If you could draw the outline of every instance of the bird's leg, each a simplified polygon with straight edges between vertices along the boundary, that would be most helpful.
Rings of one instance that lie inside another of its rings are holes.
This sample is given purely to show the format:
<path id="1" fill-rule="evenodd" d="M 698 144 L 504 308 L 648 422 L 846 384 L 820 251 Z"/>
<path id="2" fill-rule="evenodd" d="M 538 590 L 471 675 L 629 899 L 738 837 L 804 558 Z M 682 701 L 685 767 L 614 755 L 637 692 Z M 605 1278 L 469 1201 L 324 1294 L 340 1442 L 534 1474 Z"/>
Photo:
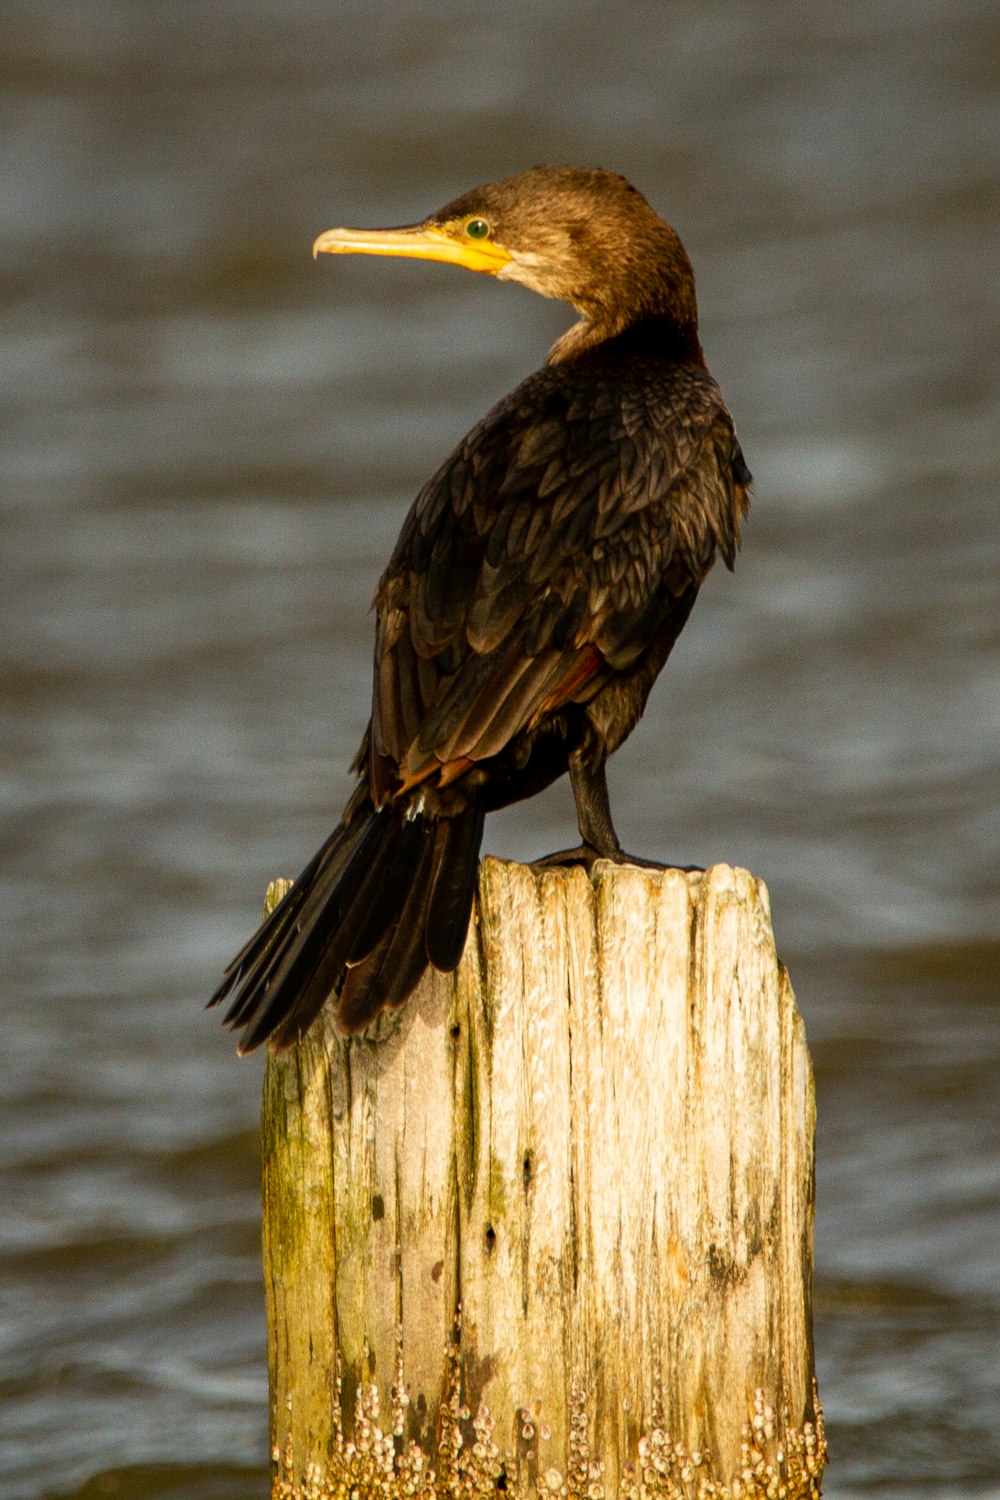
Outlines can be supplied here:
<path id="1" fill-rule="evenodd" d="M 608 859 L 618 863 L 631 862 L 623 852 L 612 822 L 605 767 L 603 761 L 596 770 L 586 767 L 578 751 L 570 757 L 569 770 L 582 842 L 578 847 L 557 852 L 537 862 L 543 866 L 581 865 L 589 870 L 597 859 Z"/>
<path id="2" fill-rule="evenodd" d="M 650 869 L 680 868 L 686 871 L 701 870 L 699 866 L 673 866 L 635 856 L 623 851 L 613 825 L 604 762 L 597 769 L 587 768 L 578 752 L 570 757 L 569 773 L 577 811 L 578 823 L 583 842 L 575 848 L 559 851 L 535 863 L 544 866 L 581 865 L 589 871 L 598 859 Z"/>
<path id="3" fill-rule="evenodd" d="M 596 770 L 589 769 L 578 754 L 570 759 L 570 779 L 576 805 L 578 824 L 584 846 L 593 849 L 599 857 L 614 859 L 621 858 L 622 852 L 619 839 L 613 825 L 607 783 L 605 762 L 601 762 Z"/>

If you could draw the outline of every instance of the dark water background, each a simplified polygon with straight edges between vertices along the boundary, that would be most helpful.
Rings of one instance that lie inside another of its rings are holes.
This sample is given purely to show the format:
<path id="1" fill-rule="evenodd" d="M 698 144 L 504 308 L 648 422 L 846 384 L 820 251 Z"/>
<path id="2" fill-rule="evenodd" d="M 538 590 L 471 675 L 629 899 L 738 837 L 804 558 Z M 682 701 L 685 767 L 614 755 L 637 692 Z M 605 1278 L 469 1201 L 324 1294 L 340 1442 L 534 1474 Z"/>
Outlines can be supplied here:
<path id="1" fill-rule="evenodd" d="M 1000 29 L 993 0 L 879 0 L 810 5 L 768 0 L 683 0 L 610 9 L 582 3 L 327 5 L 315 0 L 5 0 L 0 47 L 0 419 L 3 423 L 0 648 L 3 1011 L 0 1086 L 0 1493 L 5 1496 L 230 1497 L 265 1494 L 266 1383 L 257 1179 L 258 1061 L 239 1064 L 201 1003 L 252 922 L 268 877 L 297 871 L 337 815 L 367 710 L 371 590 L 414 490 L 478 415 L 540 360 L 567 315 L 527 293 L 439 266 L 309 260 L 311 238 L 332 223 L 404 223 L 474 183 L 542 160 L 612 166 L 631 176 L 681 231 L 698 269 L 706 352 L 736 415 L 757 488 L 738 573 L 713 575 L 638 733 L 612 765 L 612 793 L 626 846 L 682 862 L 742 862 L 764 877 L 811 1041 L 819 1086 L 816 1355 L 833 1450 L 827 1495 L 1000 1495 L 1000 823 L 1000 526 L 998 520 Z M 491 849 L 529 858 L 574 836 L 565 786 L 490 830 Z"/>

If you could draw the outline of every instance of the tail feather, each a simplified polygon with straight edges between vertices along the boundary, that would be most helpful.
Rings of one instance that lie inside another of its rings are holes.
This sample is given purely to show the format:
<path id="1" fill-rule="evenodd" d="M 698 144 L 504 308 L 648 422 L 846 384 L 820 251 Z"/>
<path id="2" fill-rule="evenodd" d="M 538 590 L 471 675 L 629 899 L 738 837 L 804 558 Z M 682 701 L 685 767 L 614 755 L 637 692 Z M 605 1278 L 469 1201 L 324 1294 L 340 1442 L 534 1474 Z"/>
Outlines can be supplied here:
<path id="1" fill-rule="evenodd" d="M 354 937 L 363 922 L 370 902 L 378 892 L 390 866 L 395 849 L 397 826 L 389 816 L 373 812 L 369 826 L 355 851 L 343 868 L 321 873 L 317 878 L 280 960 L 270 971 L 268 983 L 275 988 L 286 987 L 290 995 L 299 995 L 304 989 L 312 973 L 323 960 L 328 949 L 333 946 L 343 950 L 343 962 L 347 957 Z"/>
<path id="2" fill-rule="evenodd" d="M 334 849 L 334 857 L 320 867 L 314 862 L 301 874 L 286 898 L 296 897 L 280 922 L 274 922 L 281 909 L 276 910 L 260 929 L 262 937 L 258 943 L 249 945 L 242 962 L 238 960 L 227 971 L 225 990 L 236 987 L 236 997 L 223 1018 L 225 1025 L 235 1029 L 259 1009 L 264 989 L 273 989 L 281 967 L 294 951 L 300 932 L 311 929 L 310 916 L 314 910 L 317 891 L 328 892 L 340 879 L 350 855 L 350 849 L 344 849 L 343 842 Z M 222 996 L 218 993 L 209 1004 L 213 1004 Z"/>
<path id="3" fill-rule="evenodd" d="M 221 1003 L 238 983 L 244 988 L 251 972 L 276 945 L 287 930 L 300 910 L 307 896 L 314 875 L 324 858 L 340 844 L 344 836 L 344 827 L 338 827 L 309 863 L 275 908 L 269 914 L 226 968 L 222 981 L 208 1002 L 207 1008 L 212 1008 Z M 224 1024 L 231 1024 L 235 1006 L 224 1016 Z"/>
<path id="4" fill-rule="evenodd" d="M 372 812 L 371 823 L 354 854 L 331 883 L 320 876 L 284 948 L 257 980 L 259 998 L 238 1049 L 242 1055 L 273 1036 L 273 1050 L 280 1050 L 304 1033 L 342 978 L 352 944 L 365 919 L 369 906 L 386 881 L 400 825 L 389 815 Z"/>
<path id="5" fill-rule="evenodd" d="M 326 910 L 304 935 L 286 970 L 275 977 L 274 984 L 282 986 L 285 995 L 277 994 L 239 1046 L 241 1051 L 251 1050 L 267 1037 L 277 1052 L 294 1043 L 307 1029 L 326 1001 L 342 987 L 355 949 L 369 952 L 396 923 L 409 898 L 414 879 L 419 880 L 419 868 L 413 871 L 409 880 L 400 880 L 396 857 L 401 853 L 408 867 L 413 849 L 419 854 L 422 840 L 411 835 L 409 824 L 390 813 L 375 813 L 372 817 L 380 819 L 384 840 L 356 881 L 357 861 L 353 861 L 341 878 L 338 895 L 347 887 L 344 903 L 333 911 L 331 924 L 326 923 Z M 374 916 L 380 925 L 373 939 L 365 931 Z M 377 1004 L 368 1019 L 373 1019 L 381 1005 Z M 290 1006 L 283 995 L 292 997 Z"/>
<path id="6" fill-rule="evenodd" d="M 430 875 L 434 853 L 434 842 L 428 840 L 423 850 L 422 869 L 417 873 L 424 878 L 414 881 L 398 919 L 386 933 L 380 945 L 364 963 L 348 969 L 337 1007 L 337 1018 L 342 1028 L 349 1033 L 361 1032 L 382 1009 L 396 1009 L 407 998 L 427 967 L 425 948 L 425 927 L 430 894 Z"/>
<path id="7" fill-rule="evenodd" d="M 484 809 L 476 803 L 464 817 L 450 819 L 444 829 L 444 846 L 437 859 L 431 890 L 426 926 L 426 955 L 431 964 L 441 972 L 450 972 L 457 967 L 465 946 L 475 893 L 478 873 L 478 859 L 485 819 Z"/>
<path id="8" fill-rule="evenodd" d="M 446 972 L 456 968 L 464 947 L 474 896 L 484 812 L 474 804 L 461 816 L 440 820 L 423 846 L 419 868 L 398 919 L 366 962 L 350 967 L 338 1003 L 338 1021 L 348 1033 L 363 1030 L 380 1010 L 398 1008 L 407 998 L 425 970 L 433 949 L 436 966 Z"/>
<path id="9" fill-rule="evenodd" d="M 396 843 L 390 868 L 369 902 L 362 922 L 350 946 L 346 961 L 352 965 L 358 964 L 371 954 L 390 926 L 398 920 L 412 885 L 417 878 L 420 864 L 431 830 L 421 818 L 404 821 Z"/>
<path id="10" fill-rule="evenodd" d="M 474 897 L 484 814 L 475 802 L 451 818 L 408 817 L 396 806 L 376 811 L 369 800 L 358 798 L 342 824 L 309 863 L 287 894 L 230 964 L 210 1006 L 232 997 L 223 1023 L 242 1032 L 238 1050 L 245 1054 L 268 1040 L 273 1051 L 290 1046 L 304 1033 L 330 995 L 338 995 L 337 1018 L 344 1031 L 359 1032 L 383 1009 L 403 1004 L 430 962 L 443 971 L 455 968 L 462 954 Z"/>
<path id="11" fill-rule="evenodd" d="M 430 888 L 426 888 L 416 901 L 413 922 L 401 921 L 393 938 L 383 969 L 382 977 L 386 979 L 385 987 L 380 989 L 378 995 L 379 1008 L 396 1010 L 405 1002 L 428 967 L 425 949 L 425 931 Z"/>
<path id="12" fill-rule="evenodd" d="M 336 896 L 354 864 L 367 854 L 377 829 L 369 819 L 362 823 L 339 828 L 302 873 L 279 905 L 229 967 L 222 986 L 209 1004 L 215 1004 L 235 987 L 236 994 L 223 1023 L 234 1028 L 261 1014 L 266 995 L 268 1011 L 277 1003 L 289 965 L 301 950 L 303 940 L 316 930 L 317 915 L 330 905 L 330 924 L 335 926 L 338 915 L 336 901 L 330 902 L 331 892 Z M 283 992 L 294 997 L 293 988 Z"/>

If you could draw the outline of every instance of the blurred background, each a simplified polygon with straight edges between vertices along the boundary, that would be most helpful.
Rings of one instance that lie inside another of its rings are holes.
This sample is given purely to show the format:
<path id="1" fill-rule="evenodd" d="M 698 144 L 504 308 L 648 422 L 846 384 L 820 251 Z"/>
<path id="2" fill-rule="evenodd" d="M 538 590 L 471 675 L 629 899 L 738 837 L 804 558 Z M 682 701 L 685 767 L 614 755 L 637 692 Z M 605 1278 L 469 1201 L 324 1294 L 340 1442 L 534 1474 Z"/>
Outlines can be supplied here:
<path id="1" fill-rule="evenodd" d="M 611 765 L 611 793 L 625 846 L 674 861 L 743 863 L 765 879 L 813 1051 L 819 1087 L 816 1356 L 832 1451 L 826 1495 L 961 1496 L 1000 1494 L 1000 923 L 1000 529 L 998 521 L 1000 26 L 993 0 L 849 0 L 814 7 L 783 0 L 640 0 L 616 12 L 581 0 L 378 5 L 314 0 L 6 0 L 0 66 L 0 420 L 3 426 L 0 645 L 0 935 L 5 965 L 0 1120 L 0 1490 L 4 1496 L 230 1497 L 266 1494 L 267 1395 L 256 1176 L 260 1059 L 240 1063 L 203 1002 L 256 919 L 266 881 L 298 870 L 338 817 L 368 707 L 372 589 L 413 494 L 473 421 L 540 361 L 570 315 L 522 290 L 426 263 L 310 260 L 312 237 L 331 224 L 395 224 L 417 218 L 473 184 L 541 162 L 610 166 L 631 177 L 680 232 L 698 270 L 704 347 L 736 418 L 757 488 L 736 576 L 713 574 L 636 735 Z M 576 839 L 567 785 L 489 827 L 488 849 L 526 859 Z"/>

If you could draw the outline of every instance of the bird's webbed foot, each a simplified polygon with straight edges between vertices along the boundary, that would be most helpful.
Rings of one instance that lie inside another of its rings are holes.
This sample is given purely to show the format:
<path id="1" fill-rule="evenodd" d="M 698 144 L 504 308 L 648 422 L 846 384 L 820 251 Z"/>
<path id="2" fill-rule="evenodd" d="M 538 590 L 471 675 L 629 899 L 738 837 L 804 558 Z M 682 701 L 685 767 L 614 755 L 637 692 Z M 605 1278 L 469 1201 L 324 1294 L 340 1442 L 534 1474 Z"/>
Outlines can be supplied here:
<path id="1" fill-rule="evenodd" d="M 620 855 L 616 862 L 630 865 L 645 869 L 661 871 L 677 870 L 683 873 L 704 873 L 704 867 L 696 865 L 681 865 L 670 862 L 664 862 L 646 859 L 620 850 Z"/>
<path id="2" fill-rule="evenodd" d="M 533 862 L 536 868 L 551 868 L 582 867 L 589 873 L 598 860 L 606 860 L 617 865 L 622 865 L 657 871 L 678 870 L 684 873 L 703 873 L 703 867 L 695 865 L 681 865 L 642 858 L 621 849 L 599 850 L 587 843 L 582 843 L 576 847 L 556 852 Z"/>
<path id="3" fill-rule="evenodd" d="M 544 868 L 582 867 L 589 872 L 597 860 L 608 857 L 587 843 L 582 843 L 575 847 L 555 852 L 533 862 L 536 867 Z"/>

